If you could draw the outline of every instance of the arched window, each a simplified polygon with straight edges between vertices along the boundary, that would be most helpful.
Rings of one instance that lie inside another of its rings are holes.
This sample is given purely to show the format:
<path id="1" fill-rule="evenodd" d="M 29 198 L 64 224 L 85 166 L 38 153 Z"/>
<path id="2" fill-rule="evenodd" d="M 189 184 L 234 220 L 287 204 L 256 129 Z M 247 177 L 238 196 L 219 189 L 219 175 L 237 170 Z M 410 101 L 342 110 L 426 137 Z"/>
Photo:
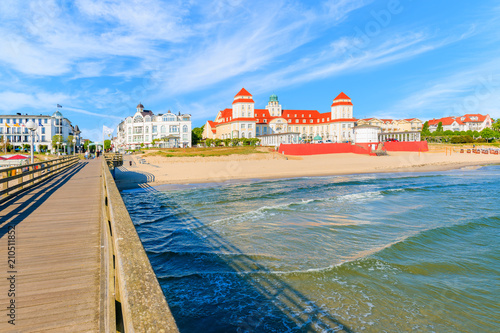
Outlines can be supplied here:
<path id="1" fill-rule="evenodd" d="M 241 134 L 242 139 L 243 138 L 245 138 L 245 134 L 243 131 Z"/>
<path id="2" fill-rule="evenodd" d="M 137 115 L 134 119 L 134 123 L 136 123 L 143 122 L 143 118 L 142 117 L 138 115 L 138 117 Z"/>
<path id="3" fill-rule="evenodd" d="M 145 133 L 149 133 L 149 127 L 145 127 Z"/>
<path id="4" fill-rule="evenodd" d="M 184 133 L 188 132 L 188 126 L 186 125 L 183 126 L 183 131 Z"/>
<path id="5" fill-rule="evenodd" d="M 166 127 L 167 126 L 163 125 L 161 127 L 161 133 L 166 133 Z"/>

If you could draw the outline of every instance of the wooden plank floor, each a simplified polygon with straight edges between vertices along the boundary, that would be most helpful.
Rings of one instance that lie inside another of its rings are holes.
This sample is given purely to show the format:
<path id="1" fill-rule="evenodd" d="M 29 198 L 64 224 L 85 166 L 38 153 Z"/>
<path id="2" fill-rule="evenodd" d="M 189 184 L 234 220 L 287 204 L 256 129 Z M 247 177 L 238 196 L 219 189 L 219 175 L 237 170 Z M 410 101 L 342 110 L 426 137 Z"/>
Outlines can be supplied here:
<path id="1" fill-rule="evenodd" d="M 0 205 L 0 332 L 99 332 L 100 238 L 100 159 L 80 163 L 50 180 Z M 12 233 L 11 226 L 15 226 L 15 265 L 9 268 L 8 238 Z M 9 306 L 12 299 L 15 299 L 15 326 L 9 323 Z M 8 279 L 11 275 L 15 275 L 15 296 L 9 297 L 10 283 Z"/>

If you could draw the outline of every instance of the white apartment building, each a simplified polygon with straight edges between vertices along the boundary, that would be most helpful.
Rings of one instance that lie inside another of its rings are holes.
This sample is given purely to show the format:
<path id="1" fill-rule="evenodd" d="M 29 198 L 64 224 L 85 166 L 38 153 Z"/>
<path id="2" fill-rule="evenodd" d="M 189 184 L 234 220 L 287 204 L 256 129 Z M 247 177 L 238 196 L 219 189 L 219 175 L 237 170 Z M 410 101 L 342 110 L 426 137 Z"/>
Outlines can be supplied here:
<path id="1" fill-rule="evenodd" d="M 16 115 L 0 115 L 0 149 L 3 149 L 7 142 L 16 147 L 22 148 L 23 144 L 31 144 L 31 132 L 25 125 L 31 120 L 38 126 L 34 134 L 33 142 L 35 151 L 40 151 L 40 145 L 47 145 L 48 150 L 55 151 L 57 148 L 52 146 L 52 139 L 54 135 L 62 135 L 62 141 L 59 147 L 63 149 L 68 153 L 73 152 L 73 146 L 80 147 L 80 131 L 78 126 L 73 126 L 69 120 L 63 116 L 59 109 L 50 116 L 46 115 L 33 115 L 17 113 Z M 71 142 L 67 142 L 68 136 L 72 135 L 76 141 L 75 143 Z"/>
<path id="2" fill-rule="evenodd" d="M 157 144 L 161 147 L 191 147 L 192 142 L 191 137 L 192 126 L 190 114 L 175 114 L 169 111 L 167 113 L 155 115 L 151 110 L 144 110 L 144 106 L 139 103 L 133 116 L 128 117 L 118 125 L 117 131 L 117 135 L 113 142 L 115 149 L 137 149 L 141 147 L 141 144 L 146 147 L 153 147 L 153 140 L 160 140 Z"/>

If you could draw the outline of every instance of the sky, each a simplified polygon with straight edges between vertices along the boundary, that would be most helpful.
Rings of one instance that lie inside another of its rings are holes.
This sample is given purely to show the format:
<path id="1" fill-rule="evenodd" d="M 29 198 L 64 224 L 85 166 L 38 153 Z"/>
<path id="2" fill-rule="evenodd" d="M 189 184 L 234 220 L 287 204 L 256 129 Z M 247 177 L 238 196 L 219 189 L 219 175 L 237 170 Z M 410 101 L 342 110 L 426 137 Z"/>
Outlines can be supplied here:
<path id="1" fill-rule="evenodd" d="M 125 117 L 133 115 L 139 102 L 156 114 L 170 111 L 192 114 L 193 127 L 200 127 L 208 120 L 214 120 L 218 111 L 230 107 L 235 94 L 244 86 L 253 96 L 256 108 L 264 108 L 271 94 L 277 94 L 284 109 L 304 109 L 328 112 L 333 99 L 342 91 L 352 98 L 355 118 L 419 118 L 423 120 L 472 113 L 490 114 L 493 118 L 500 117 L 500 5 L 497 0 L 469 1 L 455 0 L 427 1 L 405 0 L 267 1 L 222 0 L 188 1 L 132 0 L 38 0 L 34 1 L 2 0 L 0 4 L 0 114 L 52 114 L 60 103 L 63 115 L 82 130 L 82 137 L 100 141 L 103 126 L 115 128 Z"/>

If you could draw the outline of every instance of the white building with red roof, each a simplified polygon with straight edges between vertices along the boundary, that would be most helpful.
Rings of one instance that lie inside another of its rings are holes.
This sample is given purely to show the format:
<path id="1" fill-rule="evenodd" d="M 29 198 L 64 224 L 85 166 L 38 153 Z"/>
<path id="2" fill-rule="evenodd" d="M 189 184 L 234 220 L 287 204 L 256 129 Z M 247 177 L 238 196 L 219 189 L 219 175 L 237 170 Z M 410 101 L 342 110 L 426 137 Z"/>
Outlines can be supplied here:
<path id="1" fill-rule="evenodd" d="M 207 121 L 203 134 L 203 138 L 222 139 L 263 137 L 269 135 L 291 133 L 297 133 L 301 140 L 314 140 L 318 138 L 335 142 L 342 142 L 351 141 L 353 137 L 353 128 L 356 120 L 353 116 L 353 105 L 351 99 L 342 92 L 333 100 L 330 112 L 321 113 L 316 110 L 307 110 L 283 109 L 276 95 L 271 95 L 268 104 L 262 109 L 256 109 L 252 95 L 243 87 L 235 96 L 232 103 L 232 107 L 219 111 L 214 121 Z"/>
<path id="2" fill-rule="evenodd" d="M 451 130 L 452 131 L 466 131 L 470 130 L 479 132 L 486 128 L 492 128 L 492 121 L 489 114 L 485 115 L 477 114 L 467 114 L 459 117 L 446 117 L 438 119 L 429 120 L 429 130 L 432 132 L 436 131 L 439 123 L 442 123 L 443 131 Z"/>

